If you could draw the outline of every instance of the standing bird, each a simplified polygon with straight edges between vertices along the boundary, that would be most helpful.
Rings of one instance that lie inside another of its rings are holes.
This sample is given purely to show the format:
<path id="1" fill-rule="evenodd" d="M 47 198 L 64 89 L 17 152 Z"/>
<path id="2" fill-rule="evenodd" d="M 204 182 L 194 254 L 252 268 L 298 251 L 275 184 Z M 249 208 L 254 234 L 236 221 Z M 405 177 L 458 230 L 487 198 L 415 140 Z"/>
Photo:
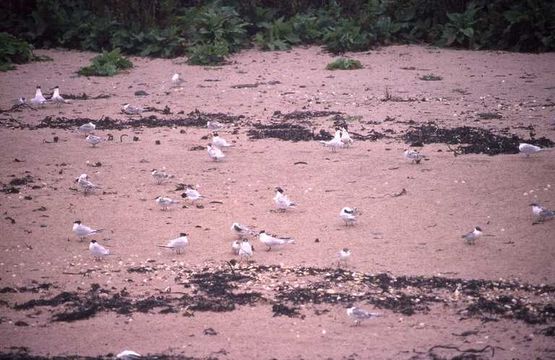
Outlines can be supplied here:
<path id="1" fill-rule="evenodd" d="M 280 236 L 270 234 L 265 232 L 265 230 L 261 230 L 259 233 L 259 239 L 262 243 L 268 247 L 267 251 L 270 251 L 273 246 L 279 246 L 289 244 L 294 244 L 295 240 L 289 237 L 278 237 Z"/>
<path id="2" fill-rule="evenodd" d="M 334 136 L 331 140 L 327 141 L 320 141 L 321 144 L 325 147 L 330 147 L 334 153 L 337 149 L 341 148 L 345 145 L 344 144 L 341 139 L 342 135 L 341 129 L 337 129 Z"/>
<path id="3" fill-rule="evenodd" d="M 242 224 L 235 222 L 231 225 L 231 229 L 234 234 L 238 235 L 239 239 L 243 239 L 253 234 L 253 231 L 248 227 Z"/>
<path id="4" fill-rule="evenodd" d="M 344 248 L 340 250 L 337 255 L 338 255 L 338 266 L 339 266 L 343 263 L 347 263 L 347 262 L 351 255 L 351 250 L 347 248 Z"/>
<path id="5" fill-rule="evenodd" d="M 360 212 L 357 208 L 345 207 L 341 209 L 340 214 L 341 219 L 346 222 L 344 223 L 348 226 L 349 225 L 353 225 L 356 221 L 357 217 L 360 213 Z"/>
<path id="6" fill-rule="evenodd" d="M 209 130 L 219 130 L 223 128 L 224 126 L 223 124 L 217 121 L 207 121 L 207 123 L 206 125 Z"/>
<path id="7" fill-rule="evenodd" d="M 63 103 L 68 103 L 68 101 L 63 98 L 60 94 L 60 91 L 58 86 L 55 86 L 53 94 L 50 100 L 51 101 L 59 105 Z"/>
<path id="8" fill-rule="evenodd" d="M 362 320 L 372 319 L 377 317 L 381 317 L 382 315 L 383 314 L 370 312 L 360 308 L 354 306 L 347 309 L 347 315 L 354 320 L 355 325 L 358 326 Z"/>
<path id="9" fill-rule="evenodd" d="M 154 179 L 157 184 L 160 184 L 166 180 L 172 177 L 172 176 L 166 173 L 165 171 L 161 170 L 153 169 L 151 173 L 151 175 Z"/>
<path id="10" fill-rule="evenodd" d="M 191 185 L 187 185 L 187 187 L 184 193 L 181 194 L 182 198 L 186 198 L 194 202 L 204 197 L 192 186 Z"/>
<path id="11" fill-rule="evenodd" d="M 242 241 L 238 240 L 234 240 L 231 245 L 232 252 L 236 255 L 239 255 L 239 253 L 241 246 Z"/>
<path id="12" fill-rule="evenodd" d="M 125 103 L 122 108 L 121 111 L 126 114 L 129 115 L 136 115 L 141 113 L 145 110 L 144 109 L 140 107 L 136 107 L 129 104 L 130 103 Z"/>
<path id="13" fill-rule="evenodd" d="M 340 138 L 342 143 L 343 143 L 343 146 L 348 147 L 353 144 L 353 140 L 348 132 L 345 128 L 341 128 L 341 134 Z"/>
<path id="14" fill-rule="evenodd" d="M 100 187 L 96 185 L 89 180 L 88 175 L 83 173 L 77 179 L 76 177 L 76 181 L 81 188 L 82 189 L 83 189 L 85 195 L 95 190 L 95 189 L 99 189 Z"/>
<path id="15" fill-rule="evenodd" d="M 536 220 L 534 223 L 540 223 L 546 220 L 554 219 L 555 215 L 555 211 L 547 209 L 536 203 L 531 203 L 530 206 L 532 207 L 532 211 L 534 216 Z"/>
<path id="16" fill-rule="evenodd" d="M 177 72 L 173 74 L 171 80 L 173 86 L 176 87 L 181 86 L 184 81 L 184 80 L 182 77 L 181 73 L 177 73 Z"/>
<path id="17" fill-rule="evenodd" d="M 108 255 L 110 255 L 110 251 L 104 247 L 99 244 L 98 244 L 96 240 L 91 240 L 89 246 L 89 250 L 92 256 L 97 260 L 99 260 L 104 257 Z"/>
<path id="18" fill-rule="evenodd" d="M 217 147 L 210 144 L 208 144 L 207 147 L 207 151 L 209 156 L 212 160 L 217 161 L 222 160 L 225 156 L 223 152 Z"/>
<path id="19" fill-rule="evenodd" d="M 223 149 L 228 147 L 232 147 L 233 145 L 228 143 L 225 139 L 219 136 L 218 133 L 214 132 L 213 134 L 212 141 L 212 145 L 218 148 L 223 150 Z"/>
<path id="20" fill-rule="evenodd" d="M 248 262 L 248 258 L 252 257 L 254 249 L 254 248 L 250 243 L 248 239 L 243 239 L 240 246 L 238 253 L 239 254 L 241 263 L 246 258 Z"/>
<path id="21" fill-rule="evenodd" d="M 404 151 L 403 156 L 406 160 L 411 162 L 412 163 L 418 164 L 420 163 L 422 159 L 426 158 L 427 157 L 416 150 L 412 150 L 408 149 Z"/>
<path id="22" fill-rule="evenodd" d="M 156 203 L 161 207 L 163 211 L 167 210 L 169 206 L 175 205 L 179 203 L 179 201 L 166 197 L 159 196 L 155 198 Z"/>
<path id="23" fill-rule="evenodd" d="M 473 231 L 470 232 L 466 234 L 462 235 L 462 237 L 465 241 L 466 243 L 470 245 L 474 245 L 476 240 L 482 235 L 482 229 L 478 226 L 476 226 Z"/>
<path id="24" fill-rule="evenodd" d="M 281 211 L 285 211 L 289 208 L 294 207 L 296 207 L 297 204 L 289 199 L 284 193 L 284 191 L 281 187 L 277 187 L 275 188 L 276 192 L 275 195 L 273 199 L 274 203 L 275 203 L 278 210 Z"/>
<path id="25" fill-rule="evenodd" d="M 83 241 L 85 237 L 91 235 L 96 234 L 104 230 L 102 229 L 93 229 L 83 224 L 80 220 L 76 220 L 73 224 L 73 226 L 72 231 L 79 237 L 80 241 Z"/>
<path id="26" fill-rule="evenodd" d="M 92 146 L 93 147 L 97 147 L 95 146 L 101 143 L 101 142 L 106 141 L 106 138 L 90 134 L 85 138 L 85 139 L 87 143 L 91 144 Z"/>
<path id="27" fill-rule="evenodd" d="M 96 125 L 94 123 L 90 122 L 89 122 L 82 125 L 78 128 L 78 131 L 82 133 L 87 135 L 91 133 L 96 129 Z"/>
<path id="28" fill-rule="evenodd" d="M 534 145 L 526 143 L 520 143 L 519 145 L 519 149 L 520 153 L 525 154 L 527 158 L 529 155 L 545 150 L 540 147 L 535 145 Z"/>
<path id="29" fill-rule="evenodd" d="M 41 105 L 45 104 L 47 100 L 45 100 L 47 99 L 43 96 L 40 85 L 36 87 L 36 92 L 34 98 L 31 99 L 31 103 L 34 105 Z"/>
<path id="30" fill-rule="evenodd" d="M 178 254 L 180 254 L 182 250 L 184 250 L 188 244 L 188 234 L 186 233 L 180 233 L 178 237 L 169 241 L 166 245 L 158 245 L 158 247 L 168 248 L 173 250 L 174 251 Z"/>

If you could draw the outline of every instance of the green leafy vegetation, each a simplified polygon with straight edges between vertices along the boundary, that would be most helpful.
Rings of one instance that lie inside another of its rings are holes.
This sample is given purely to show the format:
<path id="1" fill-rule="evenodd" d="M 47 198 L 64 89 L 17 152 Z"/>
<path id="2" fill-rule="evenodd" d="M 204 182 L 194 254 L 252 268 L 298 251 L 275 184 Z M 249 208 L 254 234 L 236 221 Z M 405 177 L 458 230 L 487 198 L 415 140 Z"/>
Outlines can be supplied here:
<path id="1" fill-rule="evenodd" d="M 56 46 L 101 52 L 119 48 L 125 54 L 168 58 L 187 55 L 191 64 L 209 65 L 225 62 L 229 55 L 255 44 L 265 50 L 285 50 L 299 44 L 315 44 L 324 46 L 331 53 L 339 54 L 350 51 L 366 51 L 374 47 L 395 43 L 427 43 L 443 46 L 476 49 L 497 49 L 532 52 L 555 51 L 555 2 L 548 0 L 466 0 L 462 1 L 442 0 L 323 0 L 296 0 L 291 2 L 270 0 L 146 0 L 137 7 L 137 2 L 129 0 L 110 1 L 70 0 L 66 1 L 48 0 L 21 1 L 17 0 L 0 1 L 0 32 L 4 31 L 37 47 L 44 48 Z"/>
<path id="2" fill-rule="evenodd" d="M 332 62 L 327 65 L 326 68 L 328 70 L 350 70 L 359 69 L 363 68 L 363 67 L 360 61 L 354 59 L 342 58 L 338 58 Z"/>
<path id="3" fill-rule="evenodd" d="M 7 71 L 15 68 L 14 64 L 22 64 L 34 60 L 34 57 L 31 46 L 26 42 L 17 38 L 14 36 L 4 32 L 0 33 L 0 71 Z"/>
<path id="4" fill-rule="evenodd" d="M 188 50 L 189 57 L 188 60 L 189 63 L 195 65 L 217 65 L 223 63 L 225 59 L 229 54 L 229 49 L 226 42 L 222 41 L 217 42 L 205 44 L 200 44 L 191 46 Z"/>
<path id="5" fill-rule="evenodd" d="M 464 13 L 448 13 L 449 22 L 444 26 L 441 41 L 447 46 L 455 45 L 464 46 L 470 48 L 475 48 L 476 44 L 475 43 L 476 39 L 475 28 L 478 20 L 477 17 L 477 13 L 483 9 L 474 3 L 469 3 Z"/>
<path id="6" fill-rule="evenodd" d="M 238 13 L 233 7 L 221 6 L 219 2 L 214 2 L 206 5 L 188 10 L 184 15 L 178 18 L 178 24 L 183 30 L 184 37 L 187 39 L 188 47 L 186 51 L 189 57 L 189 63 L 196 65 L 214 65 L 222 63 L 229 54 L 239 51 L 242 47 L 246 45 L 248 38 L 246 28 L 248 23 L 242 20 Z"/>
<path id="7" fill-rule="evenodd" d="M 97 56 L 92 59 L 91 65 L 82 68 L 77 72 L 81 75 L 86 76 L 112 76 L 117 74 L 121 70 L 132 68 L 133 66 L 131 61 L 121 55 L 119 48 L 117 48 L 109 52 L 104 52 L 100 55 Z"/>
<path id="8" fill-rule="evenodd" d="M 293 45 L 300 43 L 302 41 L 297 34 L 291 21 L 284 21 L 284 17 L 282 17 L 272 22 L 264 22 L 259 24 L 262 30 L 256 34 L 255 41 L 263 50 L 287 50 Z"/>

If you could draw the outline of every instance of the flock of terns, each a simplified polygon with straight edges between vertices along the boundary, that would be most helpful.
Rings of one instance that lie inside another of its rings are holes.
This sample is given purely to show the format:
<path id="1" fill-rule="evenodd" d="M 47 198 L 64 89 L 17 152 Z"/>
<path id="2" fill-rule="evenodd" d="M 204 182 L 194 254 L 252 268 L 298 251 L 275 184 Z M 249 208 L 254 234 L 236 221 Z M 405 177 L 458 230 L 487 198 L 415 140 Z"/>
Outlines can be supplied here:
<path id="1" fill-rule="evenodd" d="M 268 251 L 275 247 L 280 247 L 295 243 L 294 238 L 270 234 L 264 230 L 256 232 L 245 225 L 236 222 L 231 225 L 232 232 L 238 236 L 238 240 L 232 241 L 231 250 L 239 257 L 241 262 L 253 256 L 254 248 L 249 239 L 255 235 Z M 225 126 L 215 121 L 207 121 L 207 128 L 213 132 L 212 140 L 206 147 L 208 155 L 214 161 L 222 161 L 226 156 L 224 151 L 234 145 L 229 143 L 216 132 Z M 323 146 L 329 148 L 334 152 L 342 148 L 348 148 L 354 143 L 346 128 L 337 128 L 332 139 L 328 141 L 319 141 Z M 30 100 L 30 105 L 41 106 L 49 102 L 59 105 L 70 102 L 62 97 L 58 86 L 55 87 L 52 96 L 47 100 L 43 95 L 40 86 L 36 86 L 35 96 Z M 276 187 L 273 199 L 277 211 L 283 212 L 298 205 L 290 200 L 281 187 Z M 94 147 L 109 139 L 93 134 L 97 126 L 90 122 L 80 126 L 77 131 L 86 135 L 85 140 Z M 158 246 L 170 249 L 178 254 L 182 253 L 189 244 L 187 233 L 180 233 L 178 237 Z M 381 314 L 371 312 L 355 307 L 349 307 L 346 314 L 352 318 L 357 326 L 363 320 L 381 316 Z M 555 211 L 547 209 L 536 203 L 531 203 L 532 212 L 537 223 L 555 218 Z M 77 220 L 73 225 L 73 232 L 82 241 L 87 237 L 103 231 L 103 229 L 94 229 Z M 339 217 L 344 221 L 346 226 L 354 226 L 361 211 L 356 208 L 345 207 L 340 210 Z M 92 182 L 87 174 L 82 174 L 75 180 L 86 196 L 101 187 Z M 110 250 L 102 246 L 95 240 L 91 240 L 89 244 L 90 254 L 97 260 L 110 255 Z M 428 157 L 416 150 L 409 149 L 404 151 L 403 156 L 407 161 L 417 164 Z M 461 236 L 468 245 L 475 244 L 476 240 L 482 235 L 482 229 L 477 225 L 472 231 Z M 518 150 L 527 157 L 546 149 L 527 143 L 521 143 Z M 169 197 L 159 196 L 155 200 L 156 204 L 164 211 L 180 202 Z M 151 176 L 158 185 L 173 177 L 162 170 L 152 169 Z M 194 202 L 204 197 L 193 187 L 189 185 L 181 196 Z M 122 113 L 129 115 L 137 115 L 143 112 L 144 108 L 133 106 L 127 103 L 121 109 Z M 351 255 L 351 249 L 343 248 L 337 253 L 338 265 L 346 262 Z M 115 356 L 120 359 L 137 359 L 142 355 L 130 350 L 126 350 Z M 172 75 L 171 81 L 174 86 L 179 86 L 184 82 L 179 72 Z M 18 99 L 18 106 L 28 106 L 26 98 L 22 97 Z"/>

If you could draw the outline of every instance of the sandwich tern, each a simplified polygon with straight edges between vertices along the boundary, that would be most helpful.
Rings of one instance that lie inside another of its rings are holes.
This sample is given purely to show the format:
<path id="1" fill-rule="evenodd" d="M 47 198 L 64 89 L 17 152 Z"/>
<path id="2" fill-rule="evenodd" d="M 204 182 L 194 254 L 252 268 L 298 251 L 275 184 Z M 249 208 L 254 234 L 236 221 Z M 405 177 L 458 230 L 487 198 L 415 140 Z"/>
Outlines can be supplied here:
<path id="1" fill-rule="evenodd" d="M 85 237 L 91 235 L 96 234 L 104 230 L 102 229 L 93 229 L 83 224 L 80 220 L 76 220 L 73 224 L 73 226 L 72 231 L 79 237 L 80 241 L 83 241 Z"/>
<path id="2" fill-rule="evenodd" d="M 535 145 L 534 145 L 526 143 L 520 143 L 519 146 L 519 152 L 526 155 L 526 157 L 529 157 L 529 155 L 545 150 L 540 147 Z"/>
<path id="3" fill-rule="evenodd" d="M 100 187 L 96 185 L 90 181 L 88 175 L 83 173 L 75 180 L 84 192 L 85 195 L 89 194 L 88 193 L 100 188 Z"/>
<path id="4" fill-rule="evenodd" d="M 212 160 L 217 161 L 222 160 L 225 156 L 223 152 L 217 147 L 210 144 L 208 144 L 207 147 L 207 151 L 209 156 Z"/>
<path id="5" fill-rule="evenodd" d="M 462 237 L 465 241 L 466 243 L 470 245 L 474 245 L 476 240 L 482 235 L 482 229 L 478 226 L 476 226 L 472 231 L 466 234 L 462 235 Z"/>
<path id="6" fill-rule="evenodd" d="M 223 150 L 223 149 L 228 147 L 232 147 L 233 145 L 228 143 L 225 139 L 219 136 L 217 132 L 214 132 L 213 134 L 212 141 L 212 145 L 218 148 Z"/>
<path id="7" fill-rule="evenodd" d="M 330 147 L 334 153 L 337 149 L 344 147 L 344 144 L 341 139 L 342 134 L 341 130 L 337 129 L 334 136 L 331 140 L 327 141 L 320 141 L 321 144 L 325 147 Z"/>
<path id="8" fill-rule="evenodd" d="M 186 233 L 180 233 L 178 237 L 169 241 L 166 245 L 158 245 L 159 247 L 168 248 L 174 251 L 178 254 L 179 254 L 185 249 L 188 244 L 188 234 Z"/>
<path id="9" fill-rule="evenodd" d="M 270 234 L 265 232 L 265 230 L 261 230 L 259 233 L 259 239 L 262 243 L 268 247 L 267 251 L 270 251 L 273 246 L 279 246 L 289 244 L 294 244 L 295 240 L 290 237 L 282 237 L 275 235 Z"/>
<path id="10" fill-rule="evenodd" d="M 289 208 L 294 207 L 296 207 L 297 204 L 289 199 L 284 193 L 284 191 L 281 187 L 277 187 L 275 188 L 276 192 L 273 198 L 274 203 L 275 203 L 278 210 L 281 211 L 285 211 Z"/>
<path id="11" fill-rule="evenodd" d="M 352 225 L 356 222 L 357 216 L 362 213 L 357 209 L 357 208 L 345 207 L 341 209 L 340 214 L 339 214 L 341 218 L 345 223 L 347 225 Z"/>
<path id="12" fill-rule="evenodd" d="M 156 203 L 161 207 L 163 211 L 167 210 L 169 206 L 175 205 L 179 203 L 179 201 L 166 197 L 159 196 L 155 198 Z"/>
<path id="13" fill-rule="evenodd" d="M 36 87 L 36 92 L 34 98 L 31 99 L 31 103 L 34 105 L 42 105 L 46 103 L 47 101 L 45 97 L 43 96 L 40 85 Z"/>
<path id="14" fill-rule="evenodd" d="M 408 149 L 404 151 L 403 156 L 406 160 L 411 162 L 412 163 L 419 164 L 426 156 L 422 154 L 416 150 L 412 150 Z"/>
<path id="15" fill-rule="evenodd" d="M 92 256 L 97 260 L 98 260 L 108 255 L 110 255 L 110 251 L 104 247 L 99 244 L 98 244 L 96 240 L 91 240 L 89 246 L 89 250 Z"/>
<path id="16" fill-rule="evenodd" d="M 378 313 L 370 312 L 366 310 L 354 306 L 347 309 L 347 315 L 354 320 L 355 325 L 360 325 L 360 322 L 364 320 L 371 319 L 382 316 L 382 314 Z"/>
<path id="17" fill-rule="evenodd" d="M 535 218 L 537 223 L 538 222 L 544 222 L 542 221 L 553 219 L 555 216 L 555 211 L 547 209 L 537 203 L 531 203 L 530 205 L 532 208 L 533 215 Z"/>

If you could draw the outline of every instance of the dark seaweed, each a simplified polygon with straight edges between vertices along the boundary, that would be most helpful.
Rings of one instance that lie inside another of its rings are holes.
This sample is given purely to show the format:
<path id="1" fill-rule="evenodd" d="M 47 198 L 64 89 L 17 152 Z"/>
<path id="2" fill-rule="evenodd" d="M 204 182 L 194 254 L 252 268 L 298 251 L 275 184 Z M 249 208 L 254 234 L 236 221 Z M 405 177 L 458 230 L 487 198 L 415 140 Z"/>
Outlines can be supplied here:
<path id="1" fill-rule="evenodd" d="M 273 117 L 278 117 L 282 118 L 286 120 L 302 120 L 314 118 L 319 117 L 324 117 L 328 116 L 341 114 L 341 112 L 333 111 L 294 111 L 290 113 L 284 114 L 279 111 L 275 111 L 273 114 Z"/>
<path id="2" fill-rule="evenodd" d="M 71 129 L 76 128 L 86 123 L 91 122 L 95 123 L 98 130 L 119 130 L 131 128 L 148 127 L 148 128 L 186 126 L 205 127 L 208 121 L 217 121 L 221 123 L 238 123 L 245 116 L 234 116 L 221 113 L 203 113 L 197 110 L 188 114 L 187 117 L 181 118 L 160 119 L 154 115 L 137 119 L 121 120 L 104 117 L 100 119 L 80 118 L 71 119 L 63 117 L 58 117 L 46 116 L 35 128 L 52 128 Z M 167 111 L 165 109 L 160 112 Z"/>
<path id="3" fill-rule="evenodd" d="M 103 94 L 95 96 L 89 96 L 85 93 L 80 93 L 82 94 L 63 94 L 61 95 L 64 99 L 69 100 L 91 100 L 102 99 L 106 99 L 111 97 L 111 95 Z"/>
<path id="4" fill-rule="evenodd" d="M 418 313 L 428 313 L 432 304 L 441 303 L 447 305 L 454 302 L 450 295 L 457 290 L 465 300 L 461 302 L 464 309 L 456 311 L 467 317 L 478 317 L 485 321 L 507 318 L 523 321 L 530 324 L 545 324 L 555 321 L 555 306 L 549 303 L 535 303 L 528 300 L 531 294 L 536 295 L 551 294 L 555 292 L 555 286 L 523 284 L 513 281 L 466 280 L 439 277 L 407 276 L 395 277 L 389 274 L 357 274 L 341 269 L 302 267 L 290 269 L 277 266 L 249 266 L 249 269 L 236 269 L 232 267 L 206 268 L 199 272 L 188 270 L 182 271 L 174 280 L 191 291 L 178 298 L 171 293 L 135 298 L 124 289 L 115 293 L 96 284 L 84 293 L 63 292 L 49 299 L 34 299 L 12 307 L 16 310 L 25 310 L 40 306 L 61 306 L 62 311 L 54 314 L 53 321 L 74 321 L 89 318 L 102 311 L 124 314 L 157 310 L 161 313 L 175 313 L 184 308 L 194 311 L 226 312 L 235 310 L 239 306 L 273 303 L 273 312 L 290 316 L 301 316 L 298 305 L 317 304 L 337 305 L 347 307 L 354 303 L 365 303 L 409 316 Z M 271 276 L 277 278 L 300 278 L 308 276 L 315 277 L 308 283 L 301 286 L 285 280 L 274 288 L 272 297 L 266 298 L 259 292 L 237 290 L 248 282 L 261 282 L 260 276 Z M 364 287 L 364 291 L 356 295 L 346 290 L 351 283 Z M 5 292 L 12 292 L 9 288 L 5 288 Z"/>
<path id="5" fill-rule="evenodd" d="M 283 304 L 279 303 L 280 304 L 274 304 L 272 307 L 273 317 L 279 316 L 298 317 L 300 316 L 299 308 L 297 307 L 289 307 Z"/>
<path id="6" fill-rule="evenodd" d="M 525 139 L 521 138 L 516 135 L 507 136 L 496 134 L 489 130 L 480 128 L 466 126 L 453 128 L 441 128 L 436 124 L 432 122 L 418 126 L 414 126 L 402 136 L 405 142 L 410 144 L 417 143 L 427 144 L 434 143 L 443 143 L 453 145 L 460 145 L 456 150 L 463 154 L 467 154 L 471 153 L 492 155 L 503 154 L 515 154 L 519 152 L 518 147 L 519 143 L 525 142 L 542 147 L 553 147 L 555 143 L 549 139 L 543 137 L 536 139 Z"/>
<path id="7" fill-rule="evenodd" d="M 12 352 L 4 353 L 0 353 L 0 360 L 111 360 L 115 358 L 115 354 L 110 353 L 108 354 L 94 357 L 88 356 L 71 355 L 63 356 L 42 356 L 30 354 L 28 348 L 20 348 L 16 349 L 13 349 Z M 180 355 L 150 354 L 143 355 L 143 359 L 156 360 L 217 360 L 218 358 L 211 355 L 207 357 L 199 358 Z"/>
<path id="8" fill-rule="evenodd" d="M 254 128 L 249 130 L 246 134 L 252 139 L 276 138 L 282 140 L 297 142 L 298 141 L 327 140 L 331 139 L 332 135 L 328 132 L 324 130 L 320 130 L 320 132 L 316 134 L 311 130 L 306 127 L 300 125 L 288 123 L 281 123 L 277 124 L 253 124 Z"/>

